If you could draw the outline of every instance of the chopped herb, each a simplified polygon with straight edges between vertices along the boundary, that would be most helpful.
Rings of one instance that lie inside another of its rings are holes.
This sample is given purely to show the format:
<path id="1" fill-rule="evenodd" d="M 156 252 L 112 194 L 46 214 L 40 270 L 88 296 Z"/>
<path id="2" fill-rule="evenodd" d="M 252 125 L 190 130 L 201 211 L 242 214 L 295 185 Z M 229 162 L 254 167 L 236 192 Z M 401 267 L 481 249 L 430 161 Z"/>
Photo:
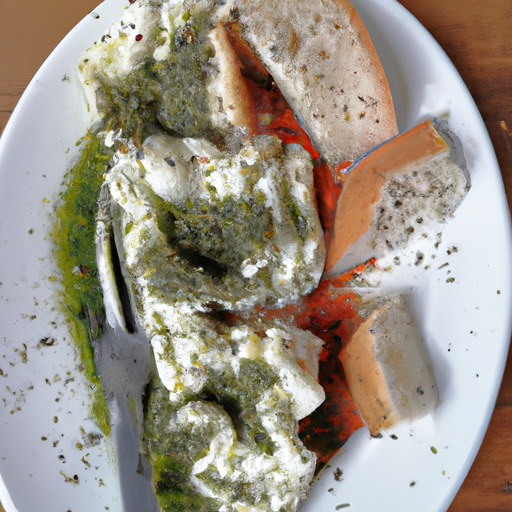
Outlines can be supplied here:
<path id="1" fill-rule="evenodd" d="M 41 345 L 46 347 L 50 347 L 55 345 L 56 341 L 54 338 L 46 337 L 44 338 L 43 338 L 39 341 L 38 345 Z"/>
<path id="2" fill-rule="evenodd" d="M 340 481 L 342 480 L 343 471 L 339 468 L 336 468 L 336 469 L 333 474 L 334 474 L 334 479 L 339 482 Z"/>
<path id="3" fill-rule="evenodd" d="M 341 323 L 342 320 L 338 320 L 336 321 L 331 323 L 328 327 L 327 332 L 329 332 L 333 331 L 337 329 Z"/>
<path id="4" fill-rule="evenodd" d="M 65 481 L 65 482 L 70 483 L 77 485 L 80 483 L 78 475 L 75 474 L 73 477 L 70 477 L 66 475 L 61 471 L 60 474 L 64 477 Z"/>
<path id="5" fill-rule="evenodd" d="M 419 266 L 424 260 L 424 254 L 422 252 L 418 252 L 416 256 L 415 266 Z"/>

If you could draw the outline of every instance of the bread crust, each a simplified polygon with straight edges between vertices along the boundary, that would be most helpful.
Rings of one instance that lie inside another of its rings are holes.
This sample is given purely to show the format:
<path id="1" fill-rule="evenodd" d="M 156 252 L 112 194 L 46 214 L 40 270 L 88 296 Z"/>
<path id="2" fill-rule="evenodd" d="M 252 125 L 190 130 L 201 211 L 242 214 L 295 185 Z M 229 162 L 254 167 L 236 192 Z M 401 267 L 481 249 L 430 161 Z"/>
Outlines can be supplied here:
<path id="1" fill-rule="evenodd" d="M 256 132 L 257 121 L 250 102 L 250 95 L 244 80 L 238 63 L 238 59 L 230 43 L 226 30 L 222 24 L 218 23 L 209 33 L 209 39 L 214 51 L 214 56 L 218 71 L 218 76 L 208 85 L 214 92 L 210 96 L 214 97 L 217 93 L 220 104 L 212 106 L 212 116 L 219 111 L 218 117 L 224 117 L 220 114 L 223 113 L 231 125 L 244 129 L 249 135 Z M 218 125 L 222 126 L 221 120 Z"/>
<path id="2" fill-rule="evenodd" d="M 367 425 L 372 436 L 378 435 L 381 431 L 389 428 L 401 420 L 411 420 L 425 415 L 433 411 L 439 400 L 439 395 L 431 363 L 416 325 L 401 295 L 384 299 L 381 303 L 377 302 L 366 320 L 360 325 L 343 351 L 341 357 L 348 385 L 358 411 Z"/>

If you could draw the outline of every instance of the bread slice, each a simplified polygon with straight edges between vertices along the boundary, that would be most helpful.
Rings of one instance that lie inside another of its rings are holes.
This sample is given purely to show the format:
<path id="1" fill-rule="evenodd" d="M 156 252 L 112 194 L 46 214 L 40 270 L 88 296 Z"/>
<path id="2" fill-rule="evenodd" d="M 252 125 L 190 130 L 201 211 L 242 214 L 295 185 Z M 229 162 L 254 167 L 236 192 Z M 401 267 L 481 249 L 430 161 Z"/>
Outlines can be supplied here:
<path id="1" fill-rule="evenodd" d="M 425 415 L 433 411 L 438 401 L 438 391 L 430 361 L 417 328 L 401 297 L 397 296 L 385 300 L 373 310 L 356 331 L 340 356 L 344 369 L 348 386 L 358 411 L 368 427 L 372 436 L 402 420 L 411 420 Z"/>
<path id="2" fill-rule="evenodd" d="M 210 113 L 214 126 L 220 129 L 225 128 L 230 125 L 244 129 L 246 134 L 253 135 L 257 130 L 257 120 L 251 104 L 250 95 L 242 75 L 237 56 L 230 43 L 226 30 L 222 24 L 218 23 L 208 34 L 209 39 L 213 52 L 212 62 L 215 66 L 207 86 L 210 100 Z"/>
<path id="3" fill-rule="evenodd" d="M 383 69 L 367 30 L 353 7 L 346 0 L 310 1 L 282 0 L 273 3 L 265 0 L 235 0 L 239 13 L 238 21 L 244 37 L 255 50 L 324 159 L 333 167 L 344 161 L 356 159 L 372 148 L 397 134 L 397 128 L 392 98 Z"/>
<path id="4" fill-rule="evenodd" d="M 403 249 L 418 237 L 447 220 L 460 204 L 470 187 L 469 176 L 466 169 L 464 157 L 459 141 L 436 121 L 429 120 L 378 147 L 348 169 L 343 178 L 343 190 L 338 201 L 332 234 L 329 242 L 325 270 L 327 276 L 340 274 L 372 257 L 381 257 L 393 249 Z"/>

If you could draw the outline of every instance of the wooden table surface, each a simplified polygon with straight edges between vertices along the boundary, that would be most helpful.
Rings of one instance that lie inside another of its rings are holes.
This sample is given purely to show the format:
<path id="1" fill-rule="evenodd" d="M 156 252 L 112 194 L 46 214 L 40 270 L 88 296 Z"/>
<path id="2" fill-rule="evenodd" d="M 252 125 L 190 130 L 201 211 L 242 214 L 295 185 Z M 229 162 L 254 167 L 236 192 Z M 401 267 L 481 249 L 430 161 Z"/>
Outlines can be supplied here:
<path id="1" fill-rule="evenodd" d="M 438 41 L 452 60 L 468 87 L 479 108 L 489 132 L 497 154 L 509 200 L 512 205 L 512 46 L 510 42 L 510 28 L 512 24 L 512 0 L 401 0 L 402 4 L 411 11 Z M 1 0 L 0 33 L 0 134 L 28 82 L 50 52 L 76 23 L 96 6 L 99 0 Z M 465 481 L 448 512 L 473 512 L 512 511 L 512 473 L 512 357 L 509 356 L 503 381 L 489 428 L 477 457 Z"/>

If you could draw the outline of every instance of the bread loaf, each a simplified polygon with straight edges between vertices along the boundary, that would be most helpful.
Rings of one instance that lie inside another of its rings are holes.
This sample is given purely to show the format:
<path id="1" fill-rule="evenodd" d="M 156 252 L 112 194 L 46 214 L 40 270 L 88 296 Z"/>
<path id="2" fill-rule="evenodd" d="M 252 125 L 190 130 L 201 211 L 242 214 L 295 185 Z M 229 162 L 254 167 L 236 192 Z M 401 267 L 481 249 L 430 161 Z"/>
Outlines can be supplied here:
<path id="1" fill-rule="evenodd" d="M 333 167 L 344 161 L 356 159 L 375 146 L 396 135 L 397 128 L 393 103 L 385 74 L 370 37 L 354 8 L 346 0 L 312 1 L 283 0 L 272 2 L 261 0 L 236 0 L 239 11 L 239 22 L 244 36 L 254 49 L 325 160 Z"/>
<path id="2" fill-rule="evenodd" d="M 432 412 L 438 401 L 438 391 L 430 361 L 419 332 L 402 298 L 398 296 L 384 300 L 373 309 L 367 318 L 358 328 L 340 355 L 350 392 L 359 413 L 367 425 L 373 436 L 402 420 L 411 420 Z"/>
<path id="3" fill-rule="evenodd" d="M 469 179 L 462 150 L 456 138 L 434 121 L 428 120 L 375 149 L 348 169 L 343 178 L 343 190 L 338 201 L 332 234 L 328 247 L 325 269 L 327 276 L 340 274 L 372 257 L 381 257 L 395 249 L 403 249 L 428 230 L 445 222 L 452 215 L 470 188 Z"/>

